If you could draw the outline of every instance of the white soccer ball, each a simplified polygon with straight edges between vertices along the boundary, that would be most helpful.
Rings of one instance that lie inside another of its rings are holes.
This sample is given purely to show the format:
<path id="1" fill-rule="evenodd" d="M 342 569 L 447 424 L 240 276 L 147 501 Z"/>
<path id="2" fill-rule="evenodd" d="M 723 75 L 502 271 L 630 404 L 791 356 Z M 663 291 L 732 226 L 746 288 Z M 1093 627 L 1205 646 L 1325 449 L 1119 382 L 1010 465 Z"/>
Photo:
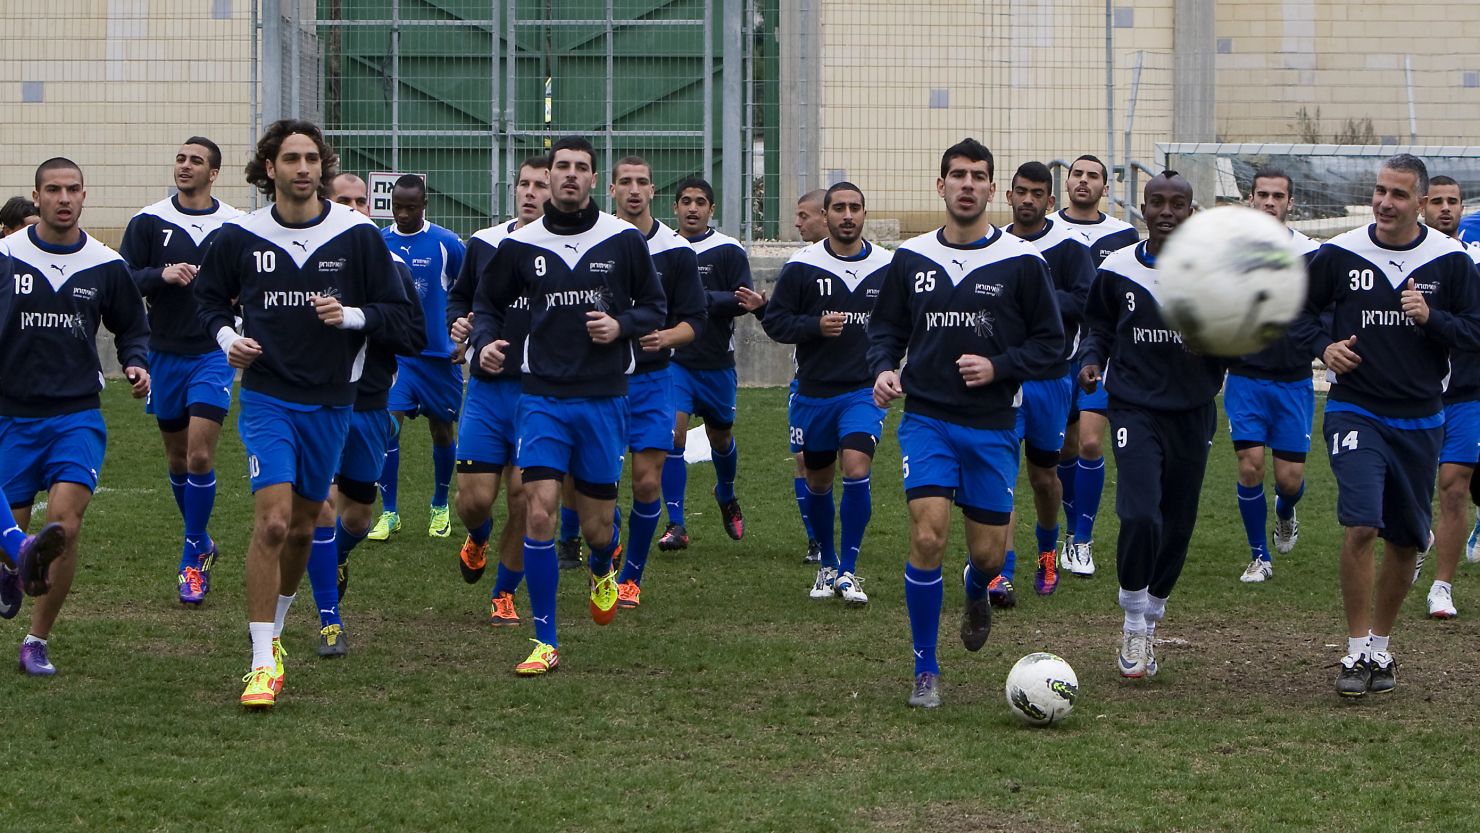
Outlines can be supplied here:
<path id="1" fill-rule="evenodd" d="M 1155 293 L 1167 323 L 1179 331 L 1188 347 L 1205 354 L 1233 357 L 1254 353 L 1278 339 L 1301 310 L 1308 290 L 1305 260 L 1293 243 L 1291 232 L 1272 216 L 1244 206 L 1224 206 L 1196 213 L 1174 231 L 1157 258 L 1158 285 Z"/>
<path id="2" fill-rule="evenodd" d="M 1059 656 L 1045 652 L 1035 652 L 1020 659 L 1009 672 L 1005 688 L 1006 698 L 1014 714 L 1029 725 L 1046 726 L 1063 720 L 1070 714 L 1078 695 L 1077 677 L 1071 666 Z"/>

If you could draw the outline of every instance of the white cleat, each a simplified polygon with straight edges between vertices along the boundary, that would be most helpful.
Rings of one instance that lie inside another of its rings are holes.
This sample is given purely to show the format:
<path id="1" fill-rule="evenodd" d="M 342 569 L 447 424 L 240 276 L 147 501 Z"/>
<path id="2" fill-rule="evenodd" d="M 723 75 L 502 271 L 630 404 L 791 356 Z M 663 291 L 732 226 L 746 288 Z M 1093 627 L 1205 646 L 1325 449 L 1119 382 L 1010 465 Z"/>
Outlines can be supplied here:
<path id="1" fill-rule="evenodd" d="M 1240 581 L 1244 583 L 1262 583 L 1272 578 L 1273 571 L 1271 562 L 1260 558 L 1253 558 L 1240 577 Z"/>
<path id="2" fill-rule="evenodd" d="M 862 581 L 851 572 L 842 572 L 835 579 L 832 586 L 834 591 L 845 603 L 853 605 L 864 605 L 868 604 L 868 598 L 861 588 Z"/>
<path id="3" fill-rule="evenodd" d="M 1146 671 L 1144 675 L 1148 678 L 1156 676 L 1159 670 L 1154 650 L 1155 640 L 1155 626 L 1149 623 L 1145 638 L 1144 654 Z"/>
<path id="4" fill-rule="evenodd" d="M 1480 563 L 1480 523 L 1477 523 L 1468 540 L 1465 553 L 1466 560 L 1470 563 Z"/>
<path id="5" fill-rule="evenodd" d="M 1431 588 L 1427 596 L 1428 612 L 1429 617 L 1439 619 L 1451 619 L 1457 617 L 1457 610 L 1453 604 L 1452 593 L 1451 589 L 1435 583 Z"/>
<path id="6" fill-rule="evenodd" d="M 1297 516 L 1292 511 L 1292 518 L 1287 521 L 1276 518 L 1273 530 L 1274 543 L 1277 553 L 1286 554 L 1292 551 L 1299 537 L 1299 524 Z"/>
<path id="7" fill-rule="evenodd" d="M 1071 563 L 1074 557 L 1074 540 L 1072 535 L 1066 535 L 1060 545 L 1058 557 L 1058 569 L 1061 571 L 1069 571 L 1071 567 Z"/>
<path id="8" fill-rule="evenodd" d="M 1092 541 L 1076 542 L 1073 547 L 1073 552 L 1069 560 L 1068 569 L 1072 575 L 1083 578 L 1089 578 L 1094 576 L 1096 570 L 1092 550 Z"/>
<path id="9" fill-rule="evenodd" d="M 837 569 L 820 565 L 813 585 L 809 592 L 810 599 L 826 599 L 835 596 L 834 583 L 837 577 Z"/>
<path id="10" fill-rule="evenodd" d="M 1118 659 L 1118 671 L 1122 677 L 1130 679 L 1139 679 L 1145 677 L 1147 672 L 1146 653 L 1147 635 L 1143 632 L 1124 631 L 1122 643 Z"/>

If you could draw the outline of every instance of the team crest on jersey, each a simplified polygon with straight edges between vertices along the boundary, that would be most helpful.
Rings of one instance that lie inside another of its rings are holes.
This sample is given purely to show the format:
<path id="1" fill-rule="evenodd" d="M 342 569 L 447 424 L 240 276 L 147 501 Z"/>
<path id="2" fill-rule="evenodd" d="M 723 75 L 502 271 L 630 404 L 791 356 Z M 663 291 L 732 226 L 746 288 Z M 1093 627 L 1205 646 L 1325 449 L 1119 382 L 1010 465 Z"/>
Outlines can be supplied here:
<path id="1" fill-rule="evenodd" d="M 318 271 L 331 273 L 340 271 L 347 265 L 347 259 L 342 258 L 335 260 L 320 260 L 317 265 Z"/>
<path id="2" fill-rule="evenodd" d="M 588 264 L 589 271 L 594 274 L 608 274 L 614 271 L 617 262 L 613 261 L 593 261 Z"/>
<path id="3" fill-rule="evenodd" d="M 85 287 L 74 287 L 72 295 L 76 298 L 86 300 L 90 300 L 94 298 L 96 294 L 96 289 Z"/>

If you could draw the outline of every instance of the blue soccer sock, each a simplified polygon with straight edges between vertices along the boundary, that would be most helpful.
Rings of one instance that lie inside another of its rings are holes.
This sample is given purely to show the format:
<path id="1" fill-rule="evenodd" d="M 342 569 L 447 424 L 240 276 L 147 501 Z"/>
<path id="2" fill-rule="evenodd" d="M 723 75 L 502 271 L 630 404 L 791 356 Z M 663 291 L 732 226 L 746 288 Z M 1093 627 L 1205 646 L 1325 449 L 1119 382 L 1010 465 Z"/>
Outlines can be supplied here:
<path id="1" fill-rule="evenodd" d="M 1065 520 L 1069 527 L 1071 535 L 1075 522 L 1074 500 L 1076 476 L 1078 468 L 1079 459 L 1077 456 L 1066 461 L 1061 461 L 1058 465 L 1057 470 L 1062 492 L 1062 502 Z"/>
<path id="2" fill-rule="evenodd" d="M 400 452 L 398 440 L 394 440 L 386 452 L 382 470 L 378 483 L 382 501 L 382 508 L 384 512 L 397 513 L 398 507 L 397 499 Z"/>
<path id="3" fill-rule="evenodd" d="M 625 554 L 625 560 L 619 579 L 619 583 L 631 581 L 641 584 L 646 561 L 663 511 L 662 503 L 656 500 L 648 502 L 634 502 L 629 515 L 628 530 L 628 544 Z"/>
<path id="4" fill-rule="evenodd" d="M 1105 476 L 1105 461 L 1103 457 L 1095 460 L 1080 459 L 1075 479 L 1074 505 L 1076 516 L 1074 527 L 1074 538 L 1077 543 L 1087 543 L 1093 540 L 1093 530 L 1103 491 Z"/>
<path id="5" fill-rule="evenodd" d="M 1287 521 L 1293 518 L 1296 505 L 1304 494 L 1305 488 L 1305 483 L 1303 480 L 1294 495 L 1288 496 L 1281 494 L 1277 486 L 1276 491 L 1275 512 L 1278 519 Z"/>
<path id="6" fill-rule="evenodd" d="M 606 546 L 599 548 L 593 545 L 590 546 L 590 555 L 588 561 L 588 565 L 593 575 L 604 576 L 612 570 L 612 564 L 620 543 L 619 526 L 614 523 L 610 539 Z"/>
<path id="7" fill-rule="evenodd" d="M 808 490 L 805 477 L 794 477 L 794 487 L 796 499 L 807 536 L 809 541 L 817 540 L 807 510 L 807 497 Z"/>
<path id="8" fill-rule="evenodd" d="M 537 541 L 526 537 L 524 541 L 524 553 L 525 575 L 530 600 L 531 616 L 534 626 L 535 637 L 541 642 L 558 647 L 556 632 L 556 602 L 559 578 L 554 540 Z"/>
<path id="9" fill-rule="evenodd" d="M 1039 525 L 1035 524 L 1035 535 L 1039 553 L 1056 551 L 1060 529 L 1057 525 L 1050 529 L 1046 529 Z"/>
<path id="10" fill-rule="evenodd" d="M 333 625 L 342 625 L 340 614 L 337 582 L 338 562 L 338 549 L 336 541 L 336 527 L 316 527 L 311 546 L 307 570 L 313 596 L 321 621 L 321 628 Z"/>
<path id="11" fill-rule="evenodd" d="M 1013 582 L 1015 575 L 1015 569 L 1016 557 L 1015 550 L 1009 540 L 1009 546 L 1005 553 L 1003 566 L 999 572 L 1002 577 L 1009 582 Z"/>
<path id="12" fill-rule="evenodd" d="M 714 451 L 712 456 L 717 480 L 715 491 L 716 500 L 721 504 L 728 503 L 735 499 L 734 485 L 737 475 L 738 465 L 738 444 L 732 437 L 729 449 L 723 452 Z"/>
<path id="13" fill-rule="evenodd" d="M 185 512 L 185 490 L 188 476 L 186 472 L 182 472 L 178 473 L 171 471 L 168 476 L 171 490 L 178 508 L 183 519 Z"/>
<path id="14" fill-rule="evenodd" d="M 670 524 L 685 525 L 684 506 L 687 481 L 687 466 L 682 448 L 669 451 L 661 475 L 661 488 Z"/>
<path id="15" fill-rule="evenodd" d="M 357 534 L 349 531 L 343 524 L 341 519 L 336 521 L 335 534 L 337 545 L 337 561 L 341 564 L 346 562 L 351 551 L 367 537 L 369 530 Z"/>
<path id="16" fill-rule="evenodd" d="M 512 594 L 516 592 L 519 585 L 524 578 L 525 574 L 523 570 L 515 571 L 508 568 L 500 562 L 497 567 L 496 578 L 492 590 L 492 598 L 506 592 Z"/>
<path id="17" fill-rule="evenodd" d="M 835 507 L 832 488 L 819 493 L 811 490 L 808 486 L 807 509 L 815 538 L 818 542 L 821 552 L 821 562 L 823 566 L 836 568 L 839 562 L 835 546 L 834 525 Z"/>
<path id="18" fill-rule="evenodd" d="M 965 594 L 967 599 L 974 600 L 979 600 L 987 596 L 990 583 L 993 577 L 976 568 L 968 557 L 965 584 Z"/>
<path id="19" fill-rule="evenodd" d="M 0 544 L 12 562 L 18 564 L 20 551 L 27 537 L 25 531 L 20 528 L 15 519 L 7 500 L 0 499 Z"/>
<path id="20" fill-rule="evenodd" d="M 475 545 L 482 546 L 488 543 L 491 536 L 492 524 L 492 520 L 490 517 L 477 527 L 468 530 L 469 537 Z"/>
<path id="21" fill-rule="evenodd" d="M 942 569 L 922 570 L 906 562 L 905 571 L 905 597 L 908 611 L 915 662 L 915 674 L 928 673 L 939 674 L 939 667 L 936 657 L 940 617 L 943 599 Z"/>
<path id="22" fill-rule="evenodd" d="M 1267 505 L 1263 485 L 1246 486 L 1239 482 L 1237 486 L 1238 507 L 1251 551 L 1251 557 L 1270 560 L 1265 529 L 1267 521 Z"/>
<path id="23" fill-rule="evenodd" d="M 454 444 L 450 444 L 443 446 L 434 444 L 432 452 L 434 467 L 434 492 L 431 505 L 435 507 L 446 507 L 448 503 L 448 495 L 456 458 L 456 448 Z"/>
<path id="24" fill-rule="evenodd" d="M 573 508 L 562 505 L 560 512 L 559 539 L 566 540 L 581 537 L 580 526 L 578 512 Z"/>
<path id="25" fill-rule="evenodd" d="M 841 548 L 839 555 L 839 572 L 855 572 L 861 543 L 871 516 L 871 495 L 870 478 L 849 479 L 845 477 L 843 481 L 843 493 L 839 509 Z"/>
<path id="26" fill-rule="evenodd" d="M 209 519 L 213 509 L 217 488 L 215 471 L 202 474 L 189 473 L 184 491 L 184 545 L 182 553 L 181 570 L 188 566 L 198 566 L 200 557 L 210 552 L 211 544 L 207 531 Z"/>

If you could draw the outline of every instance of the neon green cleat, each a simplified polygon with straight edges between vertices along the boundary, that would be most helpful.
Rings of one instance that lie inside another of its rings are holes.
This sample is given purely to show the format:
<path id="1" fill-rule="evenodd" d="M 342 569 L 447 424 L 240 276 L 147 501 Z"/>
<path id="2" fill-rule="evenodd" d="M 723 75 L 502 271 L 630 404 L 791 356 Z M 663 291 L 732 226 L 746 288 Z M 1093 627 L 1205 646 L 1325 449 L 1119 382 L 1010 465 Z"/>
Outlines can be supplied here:
<path id="1" fill-rule="evenodd" d="M 372 529 L 366 537 L 370 540 L 381 541 L 388 540 L 392 534 L 401 532 L 402 524 L 398 513 L 392 512 L 383 512 Z"/>
<path id="2" fill-rule="evenodd" d="M 451 526 L 449 506 L 431 506 L 431 517 L 428 530 L 429 537 L 440 538 L 449 538 Z M 395 529 L 400 529 L 398 521 Z"/>
<path id="3" fill-rule="evenodd" d="M 247 685 L 240 698 L 241 705 L 249 709 L 270 709 L 275 705 L 275 701 L 280 685 L 280 679 L 272 677 L 272 668 L 261 667 L 253 669 L 242 679 Z"/>
<path id="4" fill-rule="evenodd" d="M 282 645 L 280 637 L 276 637 L 272 640 L 273 656 L 275 666 L 273 670 L 273 682 L 274 690 L 280 693 L 282 689 L 285 676 L 285 670 L 283 661 L 287 654 Z"/>

